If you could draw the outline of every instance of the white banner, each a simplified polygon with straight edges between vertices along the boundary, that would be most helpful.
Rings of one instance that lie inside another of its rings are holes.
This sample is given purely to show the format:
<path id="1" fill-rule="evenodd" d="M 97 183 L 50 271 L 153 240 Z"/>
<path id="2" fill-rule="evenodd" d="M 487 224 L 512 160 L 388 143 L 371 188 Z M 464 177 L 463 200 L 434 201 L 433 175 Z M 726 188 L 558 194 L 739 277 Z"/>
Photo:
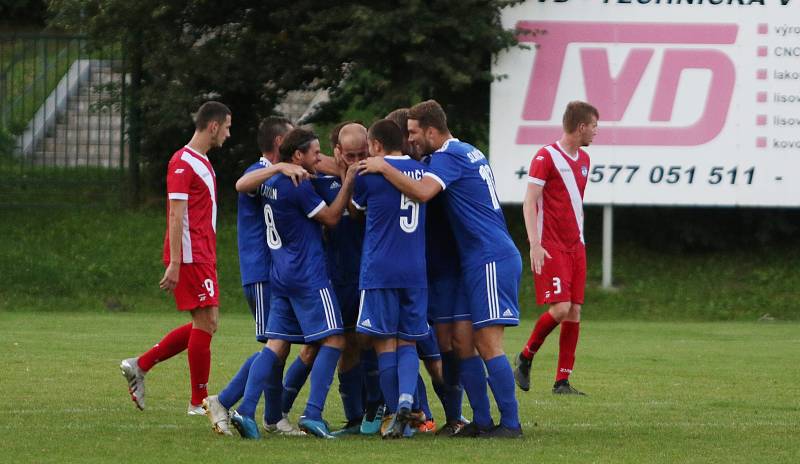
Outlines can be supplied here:
<path id="1" fill-rule="evenodd" d="M 531 157 L 542 146 L 556 141 L 561 135 L 561 117 L 568 101 L 585 100 L 596 106 L 600 113 L 599 134 L 587 150 L 592 161 L 584 200 L 589 204 L 773 206 L 800 207 L 800 0 L 535 0 L 504 11 L 503 26 L 531 31 L 518 37 L 530 48 L 502 53 L 492 71 L 506 77 L 492 84 L 490 158 L 500 198 L 502 202 L 522 202 Z"/>

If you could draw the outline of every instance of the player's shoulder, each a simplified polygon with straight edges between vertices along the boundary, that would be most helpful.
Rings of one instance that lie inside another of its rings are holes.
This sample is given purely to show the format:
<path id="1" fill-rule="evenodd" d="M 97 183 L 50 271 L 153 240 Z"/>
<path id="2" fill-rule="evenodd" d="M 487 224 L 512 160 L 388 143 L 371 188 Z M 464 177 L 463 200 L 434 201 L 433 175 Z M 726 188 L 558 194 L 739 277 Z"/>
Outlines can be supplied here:
<path id="1" fill-rule="evenodd" d="M 559 151 L 555 144 L 550 144 L 541 147 L 535 152 L 532 158 L 532 163 L 539 163 L 544 162 L 546 163 L 552 161 L 552 150 Z"/>
<path id="2" fill-rule="evenodd" d="M 244 174 L 248 173 L 255 170 L 263 168 L 272 166 L 272 163 L 270 161 L 263 157 L 262 156 L 259 160 L 253 163 L 245 169 Z"/>

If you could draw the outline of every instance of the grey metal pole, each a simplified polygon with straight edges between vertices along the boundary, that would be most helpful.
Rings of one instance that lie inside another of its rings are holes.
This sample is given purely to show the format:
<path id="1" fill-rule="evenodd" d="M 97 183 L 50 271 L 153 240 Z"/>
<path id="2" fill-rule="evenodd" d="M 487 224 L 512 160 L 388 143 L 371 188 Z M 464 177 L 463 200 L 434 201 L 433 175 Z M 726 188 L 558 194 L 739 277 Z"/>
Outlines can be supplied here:
<path id="1" fill-rule="evenodd" d="M 602 288 L 607 289 L 612 288 L 612 264 L 613 242 L 613 206 L 608 204 L 603 206 L 603 234 L 602 257 Z"/>

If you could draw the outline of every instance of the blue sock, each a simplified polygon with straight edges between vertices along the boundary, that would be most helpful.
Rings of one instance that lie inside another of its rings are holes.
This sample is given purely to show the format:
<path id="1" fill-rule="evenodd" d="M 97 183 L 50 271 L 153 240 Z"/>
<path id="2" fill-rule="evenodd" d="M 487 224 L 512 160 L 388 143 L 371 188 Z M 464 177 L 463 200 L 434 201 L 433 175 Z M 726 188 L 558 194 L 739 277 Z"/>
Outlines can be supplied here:
<path id="1" fill-rule="evenodd" d="M 372 404 L 379 403 L 382 398 L 379 376 L 380 376 L 377 356 L 374 349 L 361 350 L 361 361 L 364 378 L 364 389 L 367 403 Z"/>
<path id="2" fill-rule="evenodd" d="M 417 389 L 415 397 L 417 401 L 418 405 L 413 408 L 415 410 L 421 410 L 425 415 L 427 420 L 432 420 L 433 416 L 429 406 L 426 387 L 422 376 L 418 374 L 417 385 Z"/>
<path id="3" fill-rule="evenodd" d="M 439 395 L 444 409 L 447 421 L 452 421 L 459 420 L 462 415 L 462 407 L 463 389 L 460 382 L 459 375 L 459 359 L 453 351 L 441 352 L 442 360 L 443 377 L 445 382 L 443 386 L 446 389 Z M 434 388 L 438 387 L 434 384 Z"/>
<path id="4" fill-rule="evenodd" d="M 241 399 L 244 394 L 246 384 L 250 368 L 254 359 L 258 356 L 259 352 L 256 352 L 251 355 L 242 365 L 239 370 L 230 381 L 228 385 L 219 393 L 218 397 L 220 402 L 226 409 L 230 409 L 234 405 Z"/>
<path id="5" fill-rule="evenodd" d="M 264 413 L 264 419 L 267 424 L 276 424 L 282 417 L 281 411 L 282 401 L 283 387 L 282 383 L 285 364 L 275 362 L 272 373 L 269 379 L 266 387 L 264 391 L 265 404 Z"/>
<path id="6" fill-rule="evenodd" d="M 311 370 L 311 377 L 309 398 L 303 415 L 307 418 L 313 420 L 322 420 L 322 413 L 326 399 L 342 350 L 328 346 L 322 346 L 317 355 Z"/>
<path id="7" fill-rule="evenodd" d="M 378 361 L 380 373 L 380 385 L 382 393 L 384 397 L 386 406 L 389 414 L 393 414 L 397 412 L 398 396 L 398 381 L 397 352 L 386 352 L 378 355 Z"/>
<path id="8" fill-rule="evenodd" d="M 243 398 L 237 410 L 241 415 L 254 419 L 256 407 L 261 396 L 273 371 L 274 364 L 280 363 L 275 353 L 266 346 L 253 361 L 250 368 Z"/>
<path id="9" fill-rule="evenodd" d="M 357 363 L 354 367 L 347 371 L 338 373 L 339 385 L 339 390 L 343 405 L 345 416 L 348 422 L 353 421 L 360 420 L 363 415 L 364 408 L 362 396 L 363 384 L 363 373 L 361 364 Z"/>
<path id="10" fill-rule="evenodd" d="M 284 415 L 290 412 L 295 400 L 307 379 L 311 370 L 311 365 L 305 365 L 299 355 L 285 373 L 284 377 L 283 388 L 281 403 L 281 410 Z"/>
<path id="11" fill-rule="evenodd" d="M 398 393 L 398 409 L 403 408 L 411 409 L 415 392 L 417 387 L 417 378 L 419 374 L 419 357 L 415 345 L 403 345 L 397 348 Z"/>
<path id="12" fill-rule="evenodd" d="M 488 427 L 493 423 L 490 412 L 490 406 L 487 387 L 487 380 L 482 359 L 478 355 L 461 360 L 460 365 L 460 376 L 461 382 L 466 392 L 473 411 L 473 420 L 479 427 Z"/>
<path id="13" fill-rule="evenodd" d="M 502 354 L 485 362 L 487 370 L 487 378 L 500 413 L 500 424 L 508 428 L 515 429 L 520 427 L 518 412 L 518 404 L 515 395 L 515 383 L 512 369 L 506 355 Z"/>

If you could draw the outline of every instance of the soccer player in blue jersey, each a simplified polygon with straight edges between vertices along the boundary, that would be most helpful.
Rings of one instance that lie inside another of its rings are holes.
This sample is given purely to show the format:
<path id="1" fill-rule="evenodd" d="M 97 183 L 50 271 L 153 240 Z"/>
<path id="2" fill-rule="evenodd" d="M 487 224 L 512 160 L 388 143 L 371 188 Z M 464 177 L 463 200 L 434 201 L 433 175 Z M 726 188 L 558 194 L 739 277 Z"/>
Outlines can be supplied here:
<path id="1" fill-rule="evenodd" d="M 425 273 L 425 206 L 406 197 L 381 176 L 369 175 L 358 177 L 352 204 L 359 210 L 366 210 L 366 225 L 359 286 L 361 292 L 356 331 L 373 336 L 379 364 L 381 387 L 389 414 L 384 418 L 383 438 L 398 438 L 403 436 L 409 423 L 420 363 L 414 342 L 427 336 L 430 329 L 427 323 L 427 283 Z M 424 172 L 422 164 L 401 153 L 403 138 L 400 128 L 391 120 L 380 120 L 371 126 L 368 135 L 370 154 L 383 160 L 403 175 L 415 179 L 421 179 Z"/>
<path id="2" fill-rule="evenodd" d="M 241 279 L 246 300 L 255 321 L 255 334 L 257 342 L 266 343 L 266 324 L 269 311 L 270 292 L 269 277 L 271 259 L 266 240 L 266 229 L 261 201 L 256 191 L 240 191 L 238 197 L 237 222 L 237 233 Z M 285 118 L 270 117 L 263 120 L 259 127 L 257 138 L 261 158 L 246 169 L 245 175 L 254 172 L 265 180 L 280 172 L 299 181 L 308 177 L 308 172 L 300 166 L 278 162 L 278 148 L 284 137 L 294 126 Z M 256 352 L 246 360 L 227 386 L 217 395 L 211 395 L 202 403 L 215 433 L 230 435 L 228 410 L 242 397 L 252 363 L 260 352 Z M 265 430 L 295 435 L 298 431 L 281 415 L 280 404 L 282 392 L 279 376 L 277 382 L 267 387 L 264 395 L 266 403 L 264 420 Z"/>
<path id="3" fill-rule="evenodd" d="M 471 145 L 453 138 L 448 128 L 444 111 L 436 101 L 429 100 L 411 107 L 408 121 L 409 139 L 421 153 L 433 153 L 424 177 L 419 180 L 410 178 L 380 158 L 370 158 L 360 163 L 362 173 L 380 173 L 411 200 L 426 202 L 442 192 L 445 196 L 445 207 L 458 248 L 461 262 L 461 282 L 466 293 L 466 304 L 472 320 L 454 322 L 454 338 L 463 341 L 455 346 L 460 359 L 460 379 L 473 410 L 473 421 L 454 436 L 517 437 L 522 435 L 518 414 L 513 372 L 502 347 L 504 327 L 519 324 L 518 289 L 521 272 L 521 257 L 509 234 L 495 189 L 492 171 L 484 155 Z M 491 419 L 487 388 L 487 378 L 501 415 L 500 424 L 496 427 Z M 473 335 L 473 343 L 480 356 L 472 356 L 472 344 L 462 342 Z"/>
<path id="4" fill-rule="evenodd" d="M 263 184 L 260 190 L 267 228 L 265 237 L 273 260 L 270 276 L 271 292 L 270 311 L 266 333 L 269 340 L 261 354 L 253 363 L 248 381 L 241 404 L 231 415 L 231 423 L 244 438 L 260 438 L 260 433 L 254 419 L 255 409 L 260 393 L 276 373 L 275 365 L 283 364 L 288 354 L 291 343 L 320 343 L 320 347 L 311 370 L 311 390 L 305 411 L 299 422 L 300 428 L 308 433 L 327 438 L 334 438 L 321 416 L 330 384 L 344 345 L 342 322 L 336 296 L 330 285 L 325 261 L 320 224 L 330 227 L 337 225 L 352 194 L 355 170 L 351 169 L 345 177 L 340 191 L 333 203 L 328 207 L 306 179 L 296 186 L 289 177 L 276 175 Z M 319 141 L 312 132 L 301 129 L 295 129 L 288 133 L 280 147 L 281 161 L 297 164 L 313 174 L 320 159 Z"/>
<path id="5" fill-rule="evenodd" d="M 458 358 L 453 350 L 453 320 L 470 320 L 470 314 L 466 309 L 465 300 L 460 282 L 460 262 L 456 245 L 444 207 L 444 196 L 438 196 L 428 202 L 426 224 L 426 252 L 428 287 L 428 322 L 434 326 L 436 336 L 417 342 L 418 351 L 430 375 L 435 392 L 442 402 L 447 422 L 436 434 L 450 436 L 459 431 L 465 424 L 462 417 L 462 403 L 463 391 L 460 384 L 458 369 Z M 404 153 L 426 164 L 430 163 L 430 154 L 420 154 L 408 140 L 408 108 L 401 108 L 391 112 L 387 117 L 397 123 L 404 134 Z M 428 419 L 432 418 L 425 404 L 425 386 L 420 377 L 418 388 L 420 404 Z M 425 426 L 430 427 L 436 424 L 426 421 Z M 470 345 L 471 352 L 474 357 L 474 349 Z"/>
<path id="6" fill-rule="evenodd" d="M 359 302 L 358 284 L 365 225 L 363 220 L 355 219 L 345 211 L 342 218 L 335 227 L 326 227 L 324 233 L 328 272 L 339 302 L 345 333 L 345 347 L 338 367 L 339 388 L 344 408 L 346 424 L 337 434 L 359 434 L 364 413 L 363 394 L 364 375 L 360 359 L 360 344 L 356 336 L 355 327 Z M 349 123 L 342 126 L 337 134 L 334 150 L 334 157 L 342 171 L 368 156 L 367 129 L 359 123 Z M 328 204 L 332 204 L 342 187 L 342 176 L 319 175 L 311 181 L 316 191 Z"/>
<path id="7" fill-rule="evenodd" d="M 361 433 L 368 434 L 377 433 L 380 426 L 382 399 L 378 382 L 377 358 L 367 336 L 355 337 L 354 326 L 358 308 L 358 279 L 364 232 L 364 221 L 360 218 L 355 222 L 346 210 L 339 224 L 325 231 L 326 252 L 329 273 L 340 304 L 345 330 L 345 349 L 339 364 L 339 388 L 347 421 L 345 428 L 333 433 L 337 435 Z M 329 204 L 333 202 L 340 189 L 344 171 L 351 165 L 367 156 L 367 131 L 361 124 L 347 121 L 334 126 L 330 134 L 330 142 L 333 149 L 333 157 L 325 157 L 317 166 L 317 177 L 311 181 L 318 194 Z M 297 396 L 305 383 L 316 354 L 316 345 L 305 345 L 285 374 L 282 407 L 283 414 L 287 416 Z"/>

